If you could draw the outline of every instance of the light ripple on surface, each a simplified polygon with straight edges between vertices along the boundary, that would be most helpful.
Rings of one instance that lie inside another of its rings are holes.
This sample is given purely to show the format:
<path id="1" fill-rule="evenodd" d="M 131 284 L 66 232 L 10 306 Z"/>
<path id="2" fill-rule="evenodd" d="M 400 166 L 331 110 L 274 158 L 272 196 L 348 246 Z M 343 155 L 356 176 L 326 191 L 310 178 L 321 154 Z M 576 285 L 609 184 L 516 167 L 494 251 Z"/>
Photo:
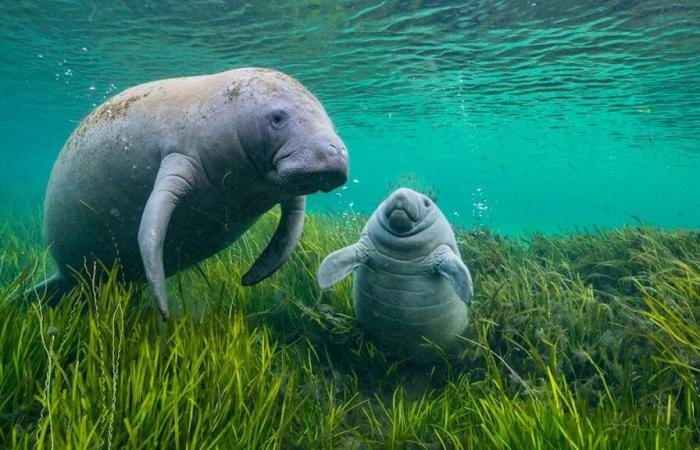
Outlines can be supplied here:
<path id="1" fill-rule="evenodd" d="M 371 170 L 376 156 L 387 162 L 409 154 L 413 159 L 390 171 L 393 177 L 414 170 L 421 178 L 433 180 L 440 170 L 449 174 L 436 182 L 443 192 L 458 190 L 462 194 L 444 194 L 447 209 L 460 210 L 469 218 L 470 203 L 464 200 L 479 186 L 492 186 L 494 222 L 519 215 L 517 197 L 497 184 L 500 174 L 489 180 L 486 175 L 524 166 L 539 144 L 555 149 L 557 166 L 577 166 L 580 174 L 571 181 L 584 186 L 584 179 L 634 177 L 623 163 L 598 166 L 599 161 L 632 161 L 646 147 L 643 171 L 656 181 L 679 174 L 666 167 L 695 167 L 700 154 L 697 131 L 700 117 L 700 3 L 696 0 L 669 2 L 642 0 L 572 2 L 567 0 L 389 1 L 325 1 L 276 3 L 198 0 L 186 2 L 2 2 L 0 6 L 0 81 L 0 116 L 12 144 L 0 153 L 0 162 L 22 166 L 9 156 L 29 140 L 37 141 L 32 155 L 44 176 L 67 134 L 92 107 L 127 86 L 159 78 L 206 73 L 242 66 L 268 66 L 289 72 L 311 88 L 323 102 L 353 150 L 353 170 L 369 182 L 355 189 L 355 204 L 371 210 L 387 181 Z M 628 210 L 628 196 L 615 192 L 604 218 L 590 206 L 584 222 L 591 223 L 642 211 Z M 530 166 L 530 177 L 525 169 L 509 182 L 545 196 L 546 189 L 530 179 L 545 173 Z M 691 192 L 683 185 L 667 189 L 679 199 L 673 210 L 685 210 L 680 199 Z M 570 215 L 565 208 L 548 219 L 548 224 L 566 224 Z M 699 215 L 681 221 L 668 223 L 700 224 Z M 663 209 L 648 207 L 650 216 L 666 214 Z M 455 167 L 468 168 L 469 177 L 460 177 Z M 593 173 L 596 167 L 609 171 L 605 174 Z M 571 199 L 582 194 L 571 189 Z M 664 159 L 662 168 L 653 165 Z"/>

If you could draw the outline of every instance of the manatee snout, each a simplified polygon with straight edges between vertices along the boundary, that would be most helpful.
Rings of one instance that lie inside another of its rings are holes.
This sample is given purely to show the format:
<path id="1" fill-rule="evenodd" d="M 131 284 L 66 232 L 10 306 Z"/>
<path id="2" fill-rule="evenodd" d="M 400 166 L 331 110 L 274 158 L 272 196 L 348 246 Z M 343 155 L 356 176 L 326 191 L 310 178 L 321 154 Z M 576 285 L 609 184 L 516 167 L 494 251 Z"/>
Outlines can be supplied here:
<path id="1" fill-rule="evenodd" d="M 335 142 L 323 143 L 319 146 L 319 150 L 314 153 L 317 170 L 312 169 L 312 174 L 317 178 L 321 191 L 328 192 L 346 183 L 348 176 L 348 154 L 345 146 L 338 138 Z"/>
<path id="2" fill-rule="evenodd" d="M 330 136 L 324 134 L 313 137 L 304 143 L 284 152 L 279 158 L 276 164 L 276 177 L 279 183 L 294 189 L 299 195 L 312 193 L 318 191 L 328 192 L 344 184 L 348 177 L 348 152 L 343 142 L 336 136 Z"/>
<path id="3" fill-rule="evenodd" d="M 415 224 L 421 220 L 422 216 L 421 204 L 423 201 L 423 196 L 417 192 L 402 188 L 398 190 L 387 199 L 383 209 L 384 218 L 392 230 L 399 233 L 405 233 L 414 228 Z"/>

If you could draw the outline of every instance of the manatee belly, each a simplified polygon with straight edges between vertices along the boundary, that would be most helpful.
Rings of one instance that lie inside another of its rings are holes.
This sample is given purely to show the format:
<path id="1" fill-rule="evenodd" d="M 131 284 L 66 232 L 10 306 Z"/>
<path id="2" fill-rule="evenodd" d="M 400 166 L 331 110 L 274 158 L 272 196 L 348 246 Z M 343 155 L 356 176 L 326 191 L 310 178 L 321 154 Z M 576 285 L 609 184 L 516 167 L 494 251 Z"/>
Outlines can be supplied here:
<path id="1" fill-rule="evenodd" d="M 401 273 L 389 272 L 375 268 L 361 267 L 356 271 L 353 286 L 353 293 L 355 313 L 358 320 L 367 333 L 374 337 L 378 344 L 389 352 L 406 356 L 420 352 L 419 346 L 427 339 L 448 351 L 456 344 L 467 325 L 467 309 L 465 304 L 456 296 L 447 282 L 443 278 L 418 269 L 413 273 L 404 269 Z"/>
<path id="2" fill-rule="evenodd" d="M 98 261 L 109 268 L 118 260 L 127 279 L 143 278 L 143 266 L 138 245 L 138 231 L 144 207 L 151 189 L 133 189 L 128 195 L 118 196 L 108 195 L 114 190 L 107 188 L 101 197 L 97 190 L 87 195 L 75 190 L 68 192 L 52 193 L 50 185 L 45 208 L 45 236 L 52 255 L 60 267 L 82 271 L 91 270 L 93 263 Z M 167 276 L 197 263 L 223 249 L 240 237 L 261 215 L 242 211 L 226 205 L 225 198 L 203 194 L 179 206 L 174 213 L 169 225 L 164 244 L 164 265 Z M 99 184 L 92 189 L 100 188 Z"/>
<path id="3" fill-rule="evenodd" d="M 46 242 L 60 270 L 69 273 L 73 270 L 91 271 L 94 263 L 98 261 L 108 267 L 119 261 L 127 279 L 143 277 L 143 268 L 137 237 L 143 211 L 154 184 L 160 163 L 160 155 L 156 133 L 145 135 L 116 121 L 109 130 L 95 125 L 81 134 L 76 132 L 63 149 L 53 169 L 47 189 L 44 213 L 44 231 Z M 229 245 L 244 233 L 272 205 L 259 203 L 254 210 L 242 210 L 231 200 L 236 193 L 213 189 L 193 196 L 177 208 L 170 222 L 164 245 L 164 262 L 166 275 L 171 275 L 212 255 Z"/>

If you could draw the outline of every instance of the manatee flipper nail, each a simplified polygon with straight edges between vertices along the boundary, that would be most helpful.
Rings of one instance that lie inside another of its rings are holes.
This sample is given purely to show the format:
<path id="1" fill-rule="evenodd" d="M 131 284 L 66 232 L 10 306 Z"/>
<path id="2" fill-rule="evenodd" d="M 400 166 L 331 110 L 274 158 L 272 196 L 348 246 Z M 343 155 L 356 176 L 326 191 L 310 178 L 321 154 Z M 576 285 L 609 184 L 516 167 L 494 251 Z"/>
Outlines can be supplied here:
<path id="1" fill-rule="evenodd" d="M 327 289 L 341 281 L 349 275 L 358 267 L 368 261 L 369 257 L 366 251 L 364 251 L 362 240 L 358 243 L 345 247 L 330 254 L 324 259 L 319 267 L 317 275 L 318 283 L 321 289 Z"/>
<path id="2" fill-rule="evenodd" d="M 435 272 L 446 278 L 458 296 L 465 304 L 469 304 L 473 295 L 473 285 L 471 275 L 468 269 L 459 256 L 454 253 L 447 245 L 441 245 L 432 252 L 431 257 L 433 269 Z"/>
<path id="3" fill-rule="evenodd" d="M 165 320 L 169 318 L 168 297 L 166 288 L 163 255 L 163 247 L 169 223 L 172 215 L 176 208 L 188 194 L 196 190 L 204 179 L 199 163 L 190 157 L 177 153 L 171 153 L 164 157 L 161 163 L 156 180 L 143 212 L 138 233 L 138 243 L 144 267 L 145 275 L 155 297 L 159 311 Z"/>
<path id="4" fill-rule="evenodd" d="M 277 269 L 283 265 L 293 252 L 300 240 L 304 224 L 305 196 L 297 196 L 289 200 L 281 203 L 281 217 L 277 228 L 269 244 L 242 278 L 242 285 L 247 286 L 254 285 L 273 274 Z"/>

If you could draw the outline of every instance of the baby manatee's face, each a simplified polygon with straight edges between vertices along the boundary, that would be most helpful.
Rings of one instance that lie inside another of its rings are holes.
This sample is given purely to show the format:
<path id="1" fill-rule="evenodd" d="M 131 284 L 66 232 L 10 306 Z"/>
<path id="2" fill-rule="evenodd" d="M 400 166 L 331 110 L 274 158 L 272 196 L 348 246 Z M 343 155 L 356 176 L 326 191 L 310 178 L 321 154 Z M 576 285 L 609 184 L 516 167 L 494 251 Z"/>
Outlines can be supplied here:
<path id="1" fill-rule="evenodd" d="M 384 229 L 392 234 L 399 236 L 406 236 L 414 234 L 428 227 L 434 222 L 435 218 L 431 213 L 437 208 L 431 199 L 422 194 L 407 188 L 400 188 L 392 193 L 387 200 L 380 205 L 377 217 L 380 223 Z"/>
<path id="2" fill-rule="evenodd" d="M 281 73 L 272 71 L 261 71 L 253 75 L 241 96 L 243 113 L 239 115 L 238 130 L 239 140 L 250 160 L 268 180 L 294 195 L 304 195 L 319 191 L 327 192 L 345 183 L 348 172 L 348 154 L 344 144 L 335 132 L 333 125 L 322 106 L 313 95 L 295 80 Z"/>

